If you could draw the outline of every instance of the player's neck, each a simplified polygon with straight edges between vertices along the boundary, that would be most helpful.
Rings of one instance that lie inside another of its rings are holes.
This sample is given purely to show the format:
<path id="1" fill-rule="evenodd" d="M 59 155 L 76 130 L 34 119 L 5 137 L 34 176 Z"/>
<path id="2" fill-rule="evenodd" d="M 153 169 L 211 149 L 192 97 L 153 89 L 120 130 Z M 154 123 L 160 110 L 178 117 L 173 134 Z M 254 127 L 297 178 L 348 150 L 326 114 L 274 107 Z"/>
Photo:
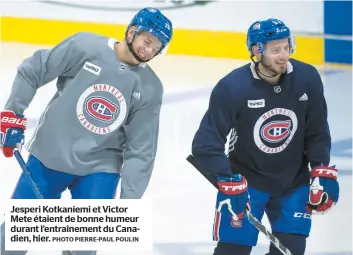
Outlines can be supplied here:
<path id="1" fill-rule="evenodd" d="M 258 74 L 262 80 L 264 80 L 269 83 L 272 84 L 277 84 L 279 81 L 281 74 L 278 74 L 274 76 L 274 73 L 270 71 L 266 68 L 261 65 L 261 62 L 258 66 Z"/>
<path id="2" fill-rule="evenodd" d="M 115 44 L 114 50 L 115 48 L 115 53 L 117 57 L 120 61 L 125 63 L 129 65 L 137 65 L 139 64 L 130 52 L 125 42 L 122 42 Z"/>

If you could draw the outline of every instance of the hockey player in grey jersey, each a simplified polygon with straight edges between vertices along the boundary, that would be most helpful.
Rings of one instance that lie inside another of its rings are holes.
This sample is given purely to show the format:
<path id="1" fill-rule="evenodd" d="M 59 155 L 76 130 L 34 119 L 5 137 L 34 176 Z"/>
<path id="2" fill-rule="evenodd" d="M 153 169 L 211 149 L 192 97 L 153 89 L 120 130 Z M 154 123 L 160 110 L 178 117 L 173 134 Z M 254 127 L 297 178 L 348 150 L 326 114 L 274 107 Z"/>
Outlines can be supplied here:
<path id="1" fill-rule="evenodd" d="M 11 157 L 15 146 L 23 140 L 26 127 L 25 111 L 39 88 L 57 78 L 57 91 L 40 118 L 38 126 L 26 147 L 30 154 L 26 165 L 44 198 L 49 199 L 60 198 L 62 192 L 69 188 L 73 199 L 113 199 L 121 176 L 121 199 L 138 199 L 142 197 L 149 183 L 154 163 L 157 146 L 160 107 L 162 102 L 163 87 L 159 79 L 146 62 L 166 49 L 172 37 L 172 24 L 158 9 L 145 8 L 137 13 L 127 28 L 125 38 L 122 42 L 99 35 L 88 33 L 78 33 L 68 38 L 49 50 L 39 50 L 21 63 L 14 81 L 11 94 L 1 114 L 1 150 L 6 157 Z M 22 174 L 12 196 L 13 199 L 32 199 L 37 198 L 26 178 Z M 4 251 L 4 223 L 1 228 L 2 232 L 1 255 L 25 254 L 25 251 Z M 95 252 L 82 252 L 74 254 L 95 254 Z"/>

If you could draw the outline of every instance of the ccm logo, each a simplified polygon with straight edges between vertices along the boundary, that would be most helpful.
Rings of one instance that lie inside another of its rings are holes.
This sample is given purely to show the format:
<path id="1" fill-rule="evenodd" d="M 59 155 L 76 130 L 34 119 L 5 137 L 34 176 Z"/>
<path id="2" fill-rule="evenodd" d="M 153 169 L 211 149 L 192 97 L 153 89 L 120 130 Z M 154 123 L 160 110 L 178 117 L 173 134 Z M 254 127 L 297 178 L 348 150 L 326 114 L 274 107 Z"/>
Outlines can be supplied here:
<path id="1" fill-rule="evenodd" d="M 26 120 L 20 119 L 15 118 L 3 117 L 1 120 L 2 123 L 6 123 L 15 124 L 19 125 L 26 126 Z"/>
<path id="2" fill-rule="evenodd" d="M 265 99 L 260 99 L 258 100 L 248 100 L 248 107 L 251 108 L 260 108 L 265 107 Z"/>
<path id="3" fill-rule="evenodd" d="M 311 219 L 311 214 L 296 212 L 294 212 L 294 217 L 299 218 Z"/>
<path id="4" fill-rule="evenodd" d="M 101 68 L 100 67 L 93 64 L 87 61 L 88 62 L 85 62 L 83 69 L 84 69 L 96 75 L 100 75 L 99 74 L 101 70 Z"/>

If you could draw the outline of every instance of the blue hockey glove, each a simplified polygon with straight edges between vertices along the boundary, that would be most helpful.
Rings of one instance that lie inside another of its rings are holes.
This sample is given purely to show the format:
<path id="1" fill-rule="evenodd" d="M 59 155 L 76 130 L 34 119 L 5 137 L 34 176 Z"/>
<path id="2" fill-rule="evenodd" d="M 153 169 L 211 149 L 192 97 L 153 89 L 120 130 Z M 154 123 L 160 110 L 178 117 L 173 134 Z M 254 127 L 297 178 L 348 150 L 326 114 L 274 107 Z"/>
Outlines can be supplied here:
<path id="1" fill-rule="evenodd" d="M 311 182 L 309 198 L 309 202 L 307 206 L 307 211 L 313 214 L 324 214 L 328 212 L 338 201 L 339 197 L 339 185 L 337 181 L 338 170 L 334 167 L 323 166 L 319 166 L 311 169 Z"/>
<path id="2" fill-rule="evenodd" d="M 216 208 L 218 212 L 225 209 L 229 211 L 232 215 L 234 222 L 232 223 L 236 224 L 236 222 L 244 217 L 244 213 L 247 206 L 250 208 L 249 195 L 248 190 L 248 186 L 247 181 L 244 176 L 238 174 L 231 177 L 217 177 L 217 183 L 219 190 L 217 197 L 217 204 Z"/>
<path id="3" fill-rule="evenodd" d="M 245 178 L 239 174 L 228 177 L 221 177 L 217 178 L 217 185 L 219 190 L 217 195 L 216 208 L 214 220 L 213 231 L 213 240 L 218 241 L 224 240 L 224 242 L 229 242 L 230 235 L 232 231 L 229 231 L 233 228 L 238 228 L 242 227 L 242 221 L 246 207 L 250 208 L 249 195 L 248 190 L 248 186 L 247 182 Z"/>
<path id="4" fill-rule="evenodd" d="M 2 111 L 0 114 L 0 147 L 5 157 L 13 157 L 13 151 L 17 144 L 23 145 L 24 141 L 24 132 L 26 128 L 26 119 L 23 115 L 17 114 L 11 111 Z"/>

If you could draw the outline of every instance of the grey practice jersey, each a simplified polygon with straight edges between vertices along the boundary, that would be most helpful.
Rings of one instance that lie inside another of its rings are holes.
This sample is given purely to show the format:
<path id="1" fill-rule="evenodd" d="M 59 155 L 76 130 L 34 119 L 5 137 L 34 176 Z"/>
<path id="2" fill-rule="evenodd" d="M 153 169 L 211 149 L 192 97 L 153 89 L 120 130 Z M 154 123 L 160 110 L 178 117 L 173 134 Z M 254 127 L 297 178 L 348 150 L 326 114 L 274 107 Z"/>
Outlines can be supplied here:
<path id="1" fill-rule="evenodd" d="M 162 100 L 163 88 L 159 79 L 147 64 L 132 66 L 118 60 L 114 50 L 114 45 L 119 42 L 113 39 L 90 33 L 78 33 L 60 43 L 52 49 L 36 51 L 33 55 L 22 62 L 18 69 L 18 73 L 15 79 L 10 97 L 4 109 L 23 113 L 32 100 L 38 88 L 58 78 L 57 83 L 57 91 L 40 118 L 38 126 L 33 136 L 26 145 L 29 152 L 40 160 L 46 167 L 60 171 L 81 176 L 96 172 L 121 173 L 122 181 L 121 198 L 141 198 L 148 184 L 154 163 L 158 138 L 159 116 Z"/>

